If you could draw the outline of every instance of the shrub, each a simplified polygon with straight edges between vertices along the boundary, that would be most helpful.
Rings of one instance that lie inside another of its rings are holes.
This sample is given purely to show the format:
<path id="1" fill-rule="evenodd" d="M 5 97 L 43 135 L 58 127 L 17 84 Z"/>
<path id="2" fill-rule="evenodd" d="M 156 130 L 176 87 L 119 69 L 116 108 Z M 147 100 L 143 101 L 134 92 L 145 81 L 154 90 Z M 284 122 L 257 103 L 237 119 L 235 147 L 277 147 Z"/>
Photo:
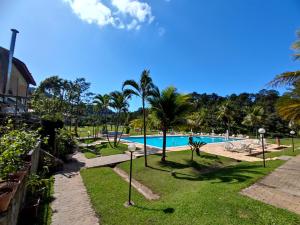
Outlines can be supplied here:
<path id="1" fill-rule="evenodd" d="M 15 172 L 20 169 L 24 164 L 23 160 L 25 155 L 36 146 L 37 140 L 39 137 L 37 133 L 33 131 L 17 130 L 12 130 L 0 137 L 0 178 L 7 179 L 9 174 Z"/>
<path id="2" fill-rule="evenodd" d="M 64 128 L 57 130 L 56 142 L 57 146 L 58 153 L 60 157 L 64 159 L 67 154 L 72 154 L 76 145 L 76 141 L 74 138 L 74 134 L 68 130 Z"/>

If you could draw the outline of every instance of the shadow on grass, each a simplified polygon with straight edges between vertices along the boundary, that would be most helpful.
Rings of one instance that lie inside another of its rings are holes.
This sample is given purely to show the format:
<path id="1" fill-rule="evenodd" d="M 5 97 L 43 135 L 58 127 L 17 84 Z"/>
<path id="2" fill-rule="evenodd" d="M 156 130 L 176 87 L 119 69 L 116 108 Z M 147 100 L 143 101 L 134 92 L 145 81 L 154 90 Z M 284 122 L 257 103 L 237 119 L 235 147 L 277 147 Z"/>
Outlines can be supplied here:
<path id="1" fill-rule="evenodd" d="M 162 212 L 166 214 L 171 214 L 175 212 L 175 209 L 170 207 L 162 209 L 153 208 L 149 208 L 144 206 L 133 205 L 133 207 L 141 210 L 153 211 Z"/>
<path id="2" fill-rule="evenodd" d="M 246 164 L 231 165 L 225 166 L 218 162 L 209 164 L 201 164 L 195 161 L 187 160 L 185 164 L 171 161 L 159 162 L 162 167 L 169 167 L 169 169 L 162 168 L 158 167 L 150 166 L 147 167 L 151 169 L 169 173 L 176 179 L 180 179 L 192 181 L 210 181 L 214 183 L 229 183 L 244 182 L 247 180 L 252 179 L 255 175 L 264 173 L 257 171 L 257 169 L 262 167 L 260 165 L 250 164 Z M 182 173 L 172 169 L 184 169 L 186 168 L 191 168 L 196 171 L 196 174 Z M 206 155 L 201 156 L 211 159 L 215 159 L 217 157 Z"/>
<path id="3" fill-rule="evenodd" d="M 181 179 L 193 181 L 212 181 L 212 183 L 229 183 L 244 182 L 247 180 L 251 179 L 255 175 L 264 173 L 257 171 L 254 170 L 261 167 L 262 166 L 257 165 L 241 165 L 237 166 L 230 166 L 217 169 L 217 167 L 215 171 L 202 174 L 201 175 L 192 177 L 188 176 L 183 176 L 178 173 L 174 173 L 173 177 L 177 179 Z"/>
<path id="4" fill-rule="evenodd" d="M 170 167 L 176 169 L 182 169 L 190 167 L 189 165 L 176 162 L 172 161 L 159 161 L 160 166 L 165 167 Z"/>

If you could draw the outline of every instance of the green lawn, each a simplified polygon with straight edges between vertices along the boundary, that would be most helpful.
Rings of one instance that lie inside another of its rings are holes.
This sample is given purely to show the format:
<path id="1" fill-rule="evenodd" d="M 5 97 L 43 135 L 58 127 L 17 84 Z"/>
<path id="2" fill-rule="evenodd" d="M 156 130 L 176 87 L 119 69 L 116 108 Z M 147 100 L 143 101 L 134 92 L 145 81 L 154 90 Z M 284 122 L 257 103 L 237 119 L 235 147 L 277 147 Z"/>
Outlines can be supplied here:
<path id="1" fill-rule="evenodd" d="M 111 148 L 109 144 L 96 145 L 95 147 L 87 147 L 92 150 L 93 150 L 99 154 L 101 156 L 106 156 L 110 155 L 121 154 L 125 152 L 128 148 L 128 146 L 124 144 L 120 143 L 117 148 Z M 97 154 L 94 153 L 88 150 L 86 146 L 85 148 L 82 148 L 82 152 L 83 152 L 86 158 L 88 158 L 88 159 L 97 157 Z"/>
<path id="2" fill-rule="evenodd" d="M 84 126 L 82 127 L 78 127 L 78 135 L 81 137 L 87 137 L 89 133 L 91 137 L 93 133 L 93 127 L 91 126 Z M 135 129 L 130 129 L 130 135 L 144 135 L 140 133 L 142 132 L 137 132 L 133 130 Z M 159 132 L 157 131 L 152 131 L 148 130 L 147 133 L 149 135 L 153 134 L 157 134 Z M 95 127 L 96 132 L 98 132 L 102 130 L 102 125 Z M 110 126 L 109 124 L 108 129 L 110 131 L 114 131 L 114 126 Z M 120 133 L 122 130 L 122 126 L 120 126 L 119 131 Z M 74 130 L 74 127 L 72 127 L 72 130 Z"/>
<path id="3" fill-rule="evenodd" d="M 282 149 L 281 151 L 271 152 L 265 154 L 266 159 L 267 158 L 271 158 L 280 156 L 284 155 L 289 156 L 295 156 L 299 154 L 300 154 L 300 142 L 300 138 L 296 138 L 294 139 L 295 147 L 295 151 L 292 150 L 292 147 Z M 283 138 L 285 139 L 281 139 L 281 145 L 290 145 L 291 147 L 291 139 L 289 138 Z M 274 144 L 275 142 L 275 140 L 273 139 L 268 139 L 268 142 Z M 260 155 L 257 156 L 261 158 L 262 158 L 262 154 Z M 297 149 L 298 147 L 299 149 Z"/>
<path id="4" fill-rule="evenodd" d="M 124 181 L 109 168 L 82 169 L 81 174 L 94 207 L 101 219 L 101 224 L 132 224 L 136 225 L 145 224 L 196 225 L 223 225 L 234 224 L 239 225 L 244 224 L 253 225 L 257 224 L 264 225 L 270 224 L 279 225 L 300 225 L 300 217 L 285 210 L 276 208 L 243 196 L 237 192 L 250 185 L 263 176 L 282 164 L 281 160 L 267 162 L 267 167 L 263 169 L 261 162 L 255 163 L 238 163 L 230 159 L 206 154 L 195 158 L 195 162 L 190 163 L 190 151 L 168 153 L 168 163 L 160 164 L 160 156 L 154 155 L 148 157 L 150 167 L 144 168 L 143 158 L 134 160 L 133 171 L 133 177 L 146 185 L 162 197 L 156 201 L 148 201 L 134 189 L 132 198 L 135 203 L 135 207 L 125 208 L 123 205 L 128 195 L 128 184 Z M 128 172 L 129 162 L 118 165 Z M 171 171 L 175 171 L 175 175 L 172 175 Z"/>

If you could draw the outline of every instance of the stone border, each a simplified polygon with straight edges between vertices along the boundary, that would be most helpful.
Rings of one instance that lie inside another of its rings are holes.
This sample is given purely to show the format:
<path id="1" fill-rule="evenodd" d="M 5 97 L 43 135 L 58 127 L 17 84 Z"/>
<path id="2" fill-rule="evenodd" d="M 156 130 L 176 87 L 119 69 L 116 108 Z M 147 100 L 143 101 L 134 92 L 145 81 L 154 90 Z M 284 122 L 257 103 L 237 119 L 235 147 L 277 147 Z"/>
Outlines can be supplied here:
<path id="1" fill-rule="evenodd" d="M 147 199 L 150 200 L 157 200 L 161 197 L 159 195 L 152 192 L 152 190 L 147 187 L 136 180 L 132 178 L 132 186 Z M 117 174 L 124 180 L 129 183 L 129 175 L 123 170 L 117 167 L 115 167 L 114 166 L 113 171 Z"/>

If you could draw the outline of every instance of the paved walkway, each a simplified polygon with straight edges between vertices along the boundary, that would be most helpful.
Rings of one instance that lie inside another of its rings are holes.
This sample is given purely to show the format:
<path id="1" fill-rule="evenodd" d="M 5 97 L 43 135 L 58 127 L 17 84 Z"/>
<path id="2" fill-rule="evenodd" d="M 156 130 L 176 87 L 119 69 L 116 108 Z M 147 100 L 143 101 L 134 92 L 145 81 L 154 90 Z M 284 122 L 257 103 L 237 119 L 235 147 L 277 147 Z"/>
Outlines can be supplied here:
<path id="1" fill-rule="evenodd" d="M 275 170 L 270 174 L 258 182 L 251 186 L 241 191 L 242 194 L 255 199 L 275 206 L 280 208 L 284 208 L 296 213 L 300 215 L 300 155 L 291 159 L 281 166 Z"/>
<path id="2" fill-rule="evenodd" d="M 84 163 L 76 161 L 72 162 L 65 165 L 64 171 L 55 175 L 54 192 L 54 196 L 55 200 L 52 202 L 51 207 L 53 211 L 52 220 L 52 225 L 98 225 L 99 221 L 93 209 L 81 177 L 79 172 L 80 168 L 84 166 Z"/>
<path id="3" fill-rule="evenodd" d="M 98 157 L 89 159 L 86 158 L 83 153 L 79 152 L 74 155 L 73 154 L 73 158 L 80 162 L 84 163 L 84 167 L 87 168 L 98 167 L 115 164 L 126 161 L 128 161 L 130 160 L 130 156 L 126 154 L 119 154 L 107 156 Z"/>

